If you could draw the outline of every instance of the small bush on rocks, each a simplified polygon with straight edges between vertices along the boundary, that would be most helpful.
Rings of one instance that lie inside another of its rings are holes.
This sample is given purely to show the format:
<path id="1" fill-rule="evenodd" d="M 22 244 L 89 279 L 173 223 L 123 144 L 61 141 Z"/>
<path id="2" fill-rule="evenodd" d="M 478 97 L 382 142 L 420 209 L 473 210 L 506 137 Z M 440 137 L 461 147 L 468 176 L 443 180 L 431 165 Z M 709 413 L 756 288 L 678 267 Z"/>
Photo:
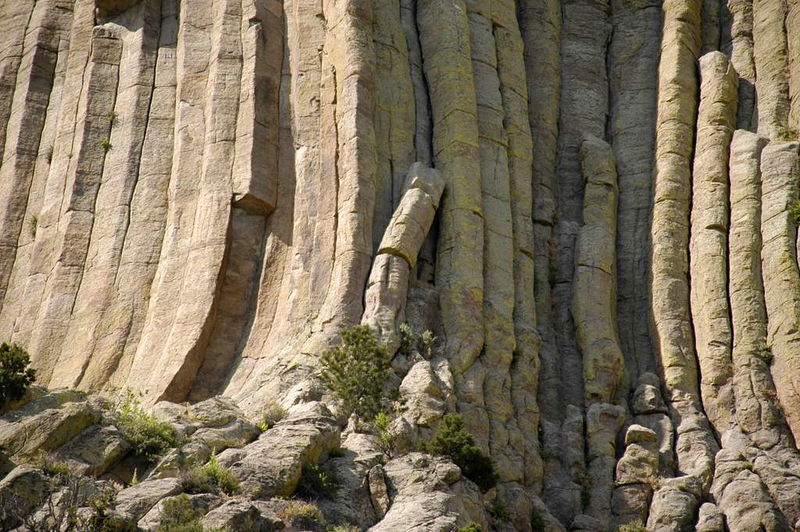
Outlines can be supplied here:
<path id="1" fill-rule="evenodd" d="M 464 475 L 475 483 L 481 490 L 485 491 L 495 486 L 498 479 L 491 458 L 482 452 L 480 448 L 475 445 L 473 437 L 464 427 L 462 418 L 455 414 L 446 414 L 440 423 L 437 432 L 431 441 L 423 445 L 423 450 L 435 455 L 447 456 L 459 467 Z"/>
<path id="2" fill-rule="evenodd" d="M 280 421 L 286 418 L 288 414 L 287 410 L 278 403 L 274 401 L 272 401 L 263 408 L 261 412 L 259 421 L 256 424 L 257 428 L 262 432 L 267 431 Z"/>
<path id="3" fill-rule="evenodd" d="M 182 477 L 182 483 L 185 490 L 189 493 L 216 493 L 221 492 L 227 495 L 233 495 L 239 492 L 240 489 L 238 480 L 223 466 L 219 464 L 216 455 L 212 455 L 208 464 L 194 468 Z"/>
<path id="4" fill-rule="evenodd" d="M 343 413 L 348 416 L 353 412 L 362 420 L 372 420 L 383 409 L 387 399 L 382 391 L 389 376 L 391 368 L 388 354 L 384 347 L 378 345 L 374 331 L 368 325 L 358 325 L 341 331 L 342 341 L 340 345 L 324 352 L 321 358 L 322 369 L 320 375 L 321 382 L 342 402 Z"/>
<path id="5" fill-rule="evenodd" d="M 471 522 L 467 525 L 458 529 L 458 532 L 482 532 L 482 527 L 478 524 L 473 521 L 474 522 Z"/>
<path id="6" fill-rule="evenodd" d="M 179 441 L 172 426 L 168 423 L 159 421 L 142 407 L 137 397 L 132 391 L 128 390 L 120 404 L 116 405 L 114 415 L 114 423 L 120 431 L 125 439 L 132 445 L 133 453 L 149 462 L 153 462 L 168 449 L 178 445 Z"/>
<path id="7" fill-rule="evenodd" d="M 380 412 L 375 418 L 374 423 L 375 428 L 378 438 L 378 447 L 383 454 L 390 458 L 391 458 L 395 450 L 395 440 L 394 435 L 390 432 L 389 428 L 391 421 L 389 415 L 384 412 Z"/>
<path id="8" fill-rule="evenodd" d="M 30 357 L 26 350 L 17 344 L 8 344 L 4 342 L 0 345 L 0 406 L 4 406 L 8 401 L 17 401 L 23 397 L 31 384 L 36 381 L 36 370 L 29 368 Z"/>
<path id="9" fill-rule="evenodd" d="M 288 524 L 301 524 L 308 521 L 315 522 L 320 522 L 322 519 L 322 515 L 319 509 L 314 505 L 301 501 L 290 500 L 278 513 L 279 517 Z M 294 523 L 298 521 L 301 523 Z"/>
<path id="10" fill-rule="evenodd" d="M 635 521 L 630 523 L 625 524 L 618 527 L 617 532 L 647 532 L 645 525 L 640 521 Z"/>
<path id="11" fill-rule="evenodd" d="M 312 464 L 303 467 L 300 480 L 295 492 L 298 496 L 311 499 L 333 499 L 337 493 L 339 488 L 339 484 L 338 480 L 332 472 L 324 466 L 316 464 Z"/>
<path id="12" fill-rule="evenodd" d="M 161 512 L 160 523 L 156 532 L 204 532 L 204 528 L 201 522 L 202 513 L 192 507 L 191 502 L 186 494 L 182 494 L 164 501 Z"/>

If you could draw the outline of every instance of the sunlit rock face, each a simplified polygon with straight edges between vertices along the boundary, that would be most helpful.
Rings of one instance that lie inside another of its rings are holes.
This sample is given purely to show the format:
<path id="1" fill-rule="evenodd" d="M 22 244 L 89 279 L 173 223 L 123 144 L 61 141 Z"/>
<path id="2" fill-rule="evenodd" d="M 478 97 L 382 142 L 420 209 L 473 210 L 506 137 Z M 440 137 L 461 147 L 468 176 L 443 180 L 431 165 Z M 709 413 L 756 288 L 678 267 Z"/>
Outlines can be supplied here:
<path id="1" fill-rule="evenodd" d="M 492 455 L 500 480 L 495 496 L 505 504 L 511 528 L 606 530 L 637 520 L 655 530 L 785 530 L 800 520 L 800 278 L 796 245 L 800 200 L 800 1 L 766 0 L 14 0 L 0 5 L 0 339 L 26 346 L 43 385 L 95 391 L 141 390 L 148 403 L 198 401 L 225 394 L 248 414 L 277 399 L 290 407 L 330 400 L 314 379 L 320 355 L 346 326 L 369 323 L 392 354 L 401 344 L 400 325 L 438 338 L 430 354 L 398 352 L 392 364 L 407 408 L 396 424 L 409 446 L 430 435 L 444 412 L 458 411 L 479 446 Z M 422 519 L 448 526 L 488 522 L 475 489 L 444 469 L 429 478 L 448 478 L 436 491 L 407 480 L 430 462 L 399 457 L 369 482 L 402 485 L 397 507 L 381 501 L 382 530 L 393 530 L 420 497 L 438 501 Z"/>

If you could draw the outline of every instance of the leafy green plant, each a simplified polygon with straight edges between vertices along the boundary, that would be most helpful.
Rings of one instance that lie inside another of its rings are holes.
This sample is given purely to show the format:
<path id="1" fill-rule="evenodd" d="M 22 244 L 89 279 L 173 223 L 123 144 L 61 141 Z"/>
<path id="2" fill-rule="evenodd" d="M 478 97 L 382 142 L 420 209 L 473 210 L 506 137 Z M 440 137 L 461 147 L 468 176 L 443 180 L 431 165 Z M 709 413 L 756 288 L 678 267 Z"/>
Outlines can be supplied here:
<path id="1" fill-rule="evenodd" d="M 407 323 L 402 323 L 399 327 L 400 343 L 399 352 L 405 355 L 410 355 L 415 349 L 427 359 L 432 357 L 436 339 L 433 333 L 429 329 L 419 334 L 415 333 Z"/>
<path id="2" fill-rule="evenodd" d="M 505 522 L 509 522 L 511 519 L 510 513 L 507 505 L 504 500 L 496 499 L 493 503 L 489 509 L 489 513 L 495 518 L 501 521 Z"/>
<path id="3" fill-rule="evenodd" d="M 184 490 L 190 493 L 216 493 L 221 492 L 227 495 L 233 495 L 239 492 L 240 489 L 238 480 L 223 466 L 219 464 L 218 459 L 213 453 L 208 464 L 194 468 L 184 475 L 182 481 Z"/>
<path id="4" fill-rule="evenodd" d="M 22 398 L 31 384 L 36 381 L 36 370 L 29 368 L 30 357 L 26 350 L 17 344 L 8 344 L 4 342 L 0 345 L 0 407 L 10 401 L 16 401 Z"/>
<path id="5" fill-rule="evenodd" d="M 795 200 L 789 207 L 789 212 L 791 219 L 795 225 L 800 225 L 800 200 Z"/>
<path id="6" fill-rule="evenodd" d="M 110 140 L 107 139 L 100 142 L 100 147 L 106 152 L 107 152 L 113 148 L 113 146 L 110 141 Z"/>
<path id="7" fill-rule="evenodd" d="M 390 432 L 389 428 L 391 421 L 389 415 L 384 412 L 379 412 L 375 418 L 374 423 L 375 428 L 378 438 L 378 447 L 383 454 L 391 458 L 395 449 L 395 440 L 394 435 Z"/>
<path id="8" fill-rule="evenodd" d="M 127 390 L 120 404 L 116 405 L 114 413 L 114 423 L 127 441 L 131 444 L 134 454 L 149 462 L 153 462 L 167 450 L 178 445 L 179 441 L 171 424 L 159 421 L 142 407 L 137 396 L 132 391 Z"/>
<path id="9" fill-rule="evenodd" d="M 498 479 L 491 458 L 485 454 L 477 447 L 471 434 L 465 429 L 463 419 L 457 414 L 446 414 L 440 423 L 437 432 L 431 440 L 423 445 L 423 449 L 431 454 L 449 457 L 461 470 L 464 475 L 475 483 L 481 490 L 485 491 L 495 486 Z"/>
<path id="10" fill-rule="evenodd" d="M 368 325 L 359 325 L 342 330 L 342 344 L 324 352 L 321 358 L 321 368 L 320 379 L 342 404 L 343 413 L 347 415 L 354 413 L 361 419 L 373 419 L 383 408 L 386 399 L 383 392 L 383 388 L 391 370 L 388 354 L 384 347 L 378 345 L 374 331 Z"/>
<path id="11" fill-rule="evenodd" d="M 311 464 L 303 467 L 300 479 L 295 492 L 298 496 L 311 499 L 333 499 L 339 490 L 339 482 L 334 473 L 324 466 L 316 464 Z"/>
<path id="12" fill-rule="evenodd" d="M 458 532 L 482 532 L 483 529 L 482 529 L 481 525 L 477 524 L 476 522 L 472 521 L 467 525 L 458 529 Z"/>
<path id="13" fill-rule="evenodd" d="M 262 432 L 265 432 L 271 428 L 280 421 L 286 418 L 288 414 L 287 410 L 278 403 L 274 401 L 272 401 L 265 406 L 260 413 L 259 420 L 256 424 L 257 428 Z"/>
<path id="14" fill-rule="evenodd" d="M 110 124 L 113 125 L 115 122 L 117 118 L 117 114 L 113 111 L 112 111 L 108 113 L 107 117 Z"/>

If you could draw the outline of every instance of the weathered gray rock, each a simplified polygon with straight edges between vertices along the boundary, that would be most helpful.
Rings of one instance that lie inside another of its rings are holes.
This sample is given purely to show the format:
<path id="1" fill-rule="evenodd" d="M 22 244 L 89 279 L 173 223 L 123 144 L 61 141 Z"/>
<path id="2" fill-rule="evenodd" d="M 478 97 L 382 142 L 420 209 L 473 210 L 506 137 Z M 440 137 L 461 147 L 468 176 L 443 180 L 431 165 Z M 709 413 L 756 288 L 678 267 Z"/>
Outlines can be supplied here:
<path id="1" fill-rule="evenodd" d="M 178 479 L 166 478 L 167 479 L 146 480 L 118 492 L 116 498 L 115 513 L 133 521 L 138 521 L 164 498 L 176 495 L 182 492 L 182 484 Z"/>

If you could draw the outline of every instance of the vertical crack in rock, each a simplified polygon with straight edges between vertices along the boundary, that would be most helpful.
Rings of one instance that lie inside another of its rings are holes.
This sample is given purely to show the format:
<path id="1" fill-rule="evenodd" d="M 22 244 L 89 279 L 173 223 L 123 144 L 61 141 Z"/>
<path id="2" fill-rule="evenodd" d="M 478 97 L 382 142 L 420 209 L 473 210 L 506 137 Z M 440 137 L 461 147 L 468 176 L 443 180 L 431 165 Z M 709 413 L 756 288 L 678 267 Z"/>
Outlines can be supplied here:
<path id="1" fill-rule="evenodd" d="M 712 426 L 718 432 L 725 432 L 734 421 L 735 405 L 732 386 L 733 368 L 731 356 L 732 336 L 727 289 L 728 264 L 727 260 L 729 213 L 728 205 L 729 189 L 728 172 L 729 150 L 736 120 L 737 78 L 729 59 L 720 52 L 710 52 L 699 60 L 701 82 L 693 170 L 690 239 L 689 246 L 691 290 L 691 308 L 699 367 L 701 372 L 700 386 L 704 409 Z"/>
<path id="2" fill-rule="evenodd" d="M 756 84 L 758 115 L 758 133 L 769 138 L 785 136 L 790 111 L 787 54 L 787 37 L 785 25 L 786 9 L 786 0 L 753 0 L 753 54 L 756 72 Z"/>
<path id="3" fill-rule="evenodd" d="M 676 447 L 679 471 L 696 477 L 699 485 L 694 491 L 686 492 L 665 486 L 655 496 L 653 505 L 666 498 L 687 494 L 694 502 L 687 501 L 687 509 L 693 509 L 702 493 L 710 484 L 713 471 L 713 459 L 718 447 L 702 408 L 698 386 L 699 379 L 689 304 L 688 254 L 689 236 L 689 210 L 691 186 L 691 162 L 696 115 L 697 81 L 695 71 L 700 43 L 700 6 L 698 1 L 667 0 L 664 4 L 664 26 L 659 73 L 659 101 L 657 122 L 654 196 L 651 235 L 652 244 L 651 267 L 651 301 L 654 342 L 664 380 L 671 416 L 677 432 Z M 658 523 L 662 516 L 651 514 L 648 523 Z"/>

